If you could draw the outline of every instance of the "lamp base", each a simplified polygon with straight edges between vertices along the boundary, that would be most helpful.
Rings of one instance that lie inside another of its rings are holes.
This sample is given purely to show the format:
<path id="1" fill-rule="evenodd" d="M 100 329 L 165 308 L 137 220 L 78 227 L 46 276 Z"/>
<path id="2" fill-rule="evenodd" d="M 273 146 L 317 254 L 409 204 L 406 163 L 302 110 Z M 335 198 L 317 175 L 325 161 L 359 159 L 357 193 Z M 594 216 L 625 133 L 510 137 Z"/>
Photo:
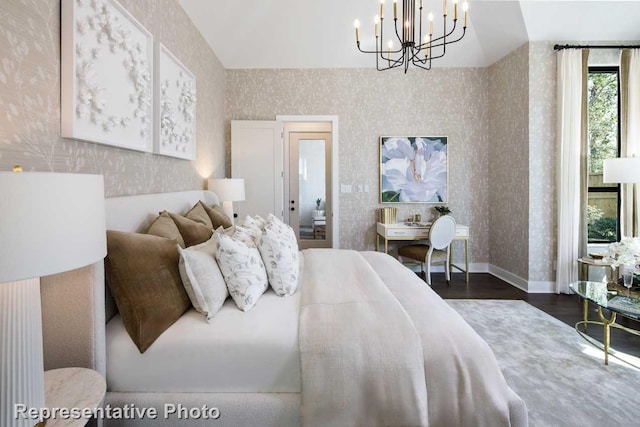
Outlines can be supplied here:
<path id="1" fill-rule="evenodd" d="M 225 213 L 229 218 L 231 220 L 231 224 L 234 225 L 235 223 L 234 213 L 233 208 L 233 202 L 229 201 L 225 201 L 223 202 L 222 203 L 222 207 Z"/>
<path id="2" fill-rule="evenodd" d="M 28 418 L 16 411 L 24 404 L 26 410 L 33 408 L 40 410 L 45 407 L 41 303 L 40 298 L 40 280 L 36 278 L 16 282 L 0 283 L 0 427 L 32 427 L 42 420 Z"/>

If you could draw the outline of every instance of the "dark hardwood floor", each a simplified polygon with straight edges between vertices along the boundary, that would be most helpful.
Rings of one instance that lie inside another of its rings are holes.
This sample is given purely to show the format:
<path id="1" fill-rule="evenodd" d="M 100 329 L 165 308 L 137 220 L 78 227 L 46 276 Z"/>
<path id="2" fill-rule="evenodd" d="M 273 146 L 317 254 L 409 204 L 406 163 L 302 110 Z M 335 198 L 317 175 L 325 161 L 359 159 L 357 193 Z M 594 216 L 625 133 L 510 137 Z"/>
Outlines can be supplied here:
<path id="1" fill-rule="evenodd" d="M 451 284 L 447 285 L 443 274 L 435 273 L 433 277 L 432 289 L 438 293 L 443 299 L 498 299 L 523 300 L 554 317 L 573 327 L 583 316 L 583 305 L 578 296 L 562 294 L 529 294 L 489 274 L 480 273 L 470 274 L 470 284 L 465 284 L 464 275 L 459 273 L 452 274 Z M 640 358 L 640 337 L 620 330 L 612 329 L 611 338 L 611 348 Z M 598 325 L 590 325 L 588 329 L 588 335 L 601 342 L 603 337 L 602 327 Z M 640 330 L 640 323 L 635 321 L 618 316 L 618 323 L 631 328 Z M 598 320 L 598 315 L 595 305 L 590 305 L 589 320 Z"/>

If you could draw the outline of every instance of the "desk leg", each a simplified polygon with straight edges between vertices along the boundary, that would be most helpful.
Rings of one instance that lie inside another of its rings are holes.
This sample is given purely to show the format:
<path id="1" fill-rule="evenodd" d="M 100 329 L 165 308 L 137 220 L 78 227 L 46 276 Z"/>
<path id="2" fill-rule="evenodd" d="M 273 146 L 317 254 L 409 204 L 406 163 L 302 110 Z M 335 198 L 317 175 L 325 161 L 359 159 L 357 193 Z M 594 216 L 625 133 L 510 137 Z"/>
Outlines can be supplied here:
<path id="1" fill-rule="evenodd" d="M 469 238 L 465 239 L 465 265 L 466 269 L 465 273 L 466 277 L 466 282 L 468 285 L 469 281 Z"/>

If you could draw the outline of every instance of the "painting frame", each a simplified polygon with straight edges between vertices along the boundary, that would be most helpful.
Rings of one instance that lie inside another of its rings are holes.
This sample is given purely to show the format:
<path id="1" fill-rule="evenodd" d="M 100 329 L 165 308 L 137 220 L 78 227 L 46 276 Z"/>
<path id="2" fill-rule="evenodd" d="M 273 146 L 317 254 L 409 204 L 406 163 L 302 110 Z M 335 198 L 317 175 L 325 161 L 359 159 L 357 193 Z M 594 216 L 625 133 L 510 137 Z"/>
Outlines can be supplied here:
<path id="1" fill-rule="evenodd" d="M 155 50 L 154 77 L 155 86 L 154 125 L 154 153 L 166 156 L 187 160 L 196 160 L 196 127 L 197 100 L 196 77 L 163 43 L 156 42 Z"/>
<path id="2" fill-rule="evenodd" d="M 61 137 L 68 138 L 149 153 L 153 151 L 154 126 L 153 121 L 154 89 L 153 85 L 154 65 L 154 36 L 116 0 L 61 0 Z"/>
<path id="3" fill-rule="evenodd" d="M 385 204 L 399 204 L 410 203 L 433 204 L 447 204 L 449 200 L 449 157 L 448 153 L 449 143 L 447 136 L 380 136 L 378 141 L 379 153 L 379 202 Z"/>

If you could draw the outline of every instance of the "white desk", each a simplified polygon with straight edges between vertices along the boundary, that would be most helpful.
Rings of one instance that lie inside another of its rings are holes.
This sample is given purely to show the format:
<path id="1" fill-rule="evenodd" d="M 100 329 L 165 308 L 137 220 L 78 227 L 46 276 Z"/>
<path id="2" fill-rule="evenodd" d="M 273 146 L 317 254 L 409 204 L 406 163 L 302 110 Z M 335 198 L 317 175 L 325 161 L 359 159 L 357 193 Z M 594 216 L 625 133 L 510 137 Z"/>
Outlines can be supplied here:
<path id="1" fill-rule="evenodd" d="M 376 250 L 380 250 L 380 238 L 384 239 L 384 252 L 388 253 L 388 241 L 407 241 L 424 240 L 428 239 L 431 223 L 424 223 L 414 226 L 409 226 L 402 223 L 396 224 L 386 224 L 377 222 Z M 469 227 L 464 225 L 456 224 L 456 231 L 454 240 L 461 240 L 465 242 L 465 269 L 453 264 L 453 249 L 451 250 L 449 263 L 451 267 L 455 268 L 465 273 L 465 277 L 467 284 L 469 280 Z"/>

